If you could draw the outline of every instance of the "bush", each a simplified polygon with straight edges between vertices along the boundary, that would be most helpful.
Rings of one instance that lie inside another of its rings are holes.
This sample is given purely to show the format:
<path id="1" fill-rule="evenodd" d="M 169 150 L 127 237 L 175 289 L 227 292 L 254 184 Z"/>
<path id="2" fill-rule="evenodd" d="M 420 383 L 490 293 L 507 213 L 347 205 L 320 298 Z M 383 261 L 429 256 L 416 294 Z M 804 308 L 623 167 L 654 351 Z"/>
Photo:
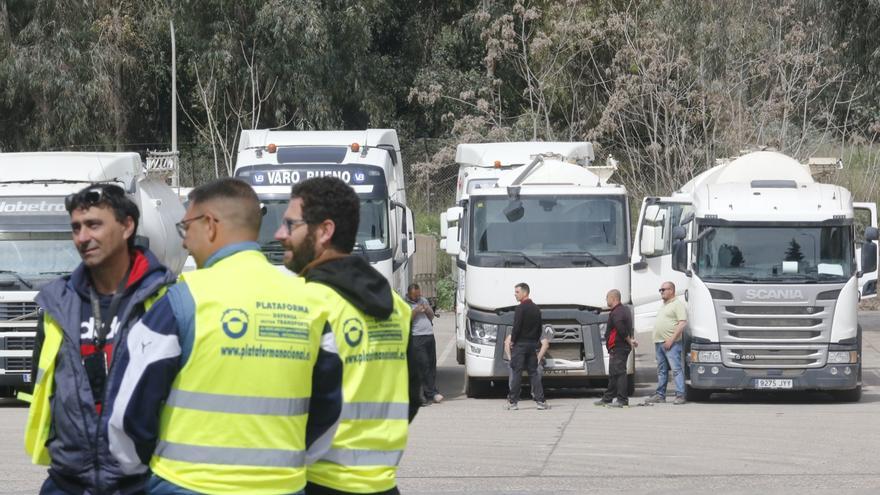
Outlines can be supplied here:
<path id="1" fill-rule="evenodd" d="M 452 279 L 451 274 L 439 279 L 436 285 L 437 301 L 438 307 L 445 310 L 454 310 L 456 287 L 456 281 Z"/>

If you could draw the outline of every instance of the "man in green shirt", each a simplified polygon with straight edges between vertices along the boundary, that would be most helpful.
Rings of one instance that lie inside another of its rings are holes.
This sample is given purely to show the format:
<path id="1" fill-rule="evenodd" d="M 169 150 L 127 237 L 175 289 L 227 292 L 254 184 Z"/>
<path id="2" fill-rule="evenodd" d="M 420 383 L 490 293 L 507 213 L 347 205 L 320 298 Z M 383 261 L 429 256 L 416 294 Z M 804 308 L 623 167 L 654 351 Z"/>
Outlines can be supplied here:
<path id="1" fill-rule="evenodd" d="M 676 390 L 674 405 L 685 404 L 684 391 L 685 382 L 682 364 L 682 334 L 687 322 L 687 313 L 684 304 L 676 298 L 674 283 L 667 281 L 662 284 L 659 290 L 663 305 L 658 312 L 654 323 L 653 339 L 655 346 L 658 376 L 658 383 L 655 394 L 645 400 L 645 403 L 662 403 L 666 401 L 666 393 L 669 369 L 672 369 Z"/>

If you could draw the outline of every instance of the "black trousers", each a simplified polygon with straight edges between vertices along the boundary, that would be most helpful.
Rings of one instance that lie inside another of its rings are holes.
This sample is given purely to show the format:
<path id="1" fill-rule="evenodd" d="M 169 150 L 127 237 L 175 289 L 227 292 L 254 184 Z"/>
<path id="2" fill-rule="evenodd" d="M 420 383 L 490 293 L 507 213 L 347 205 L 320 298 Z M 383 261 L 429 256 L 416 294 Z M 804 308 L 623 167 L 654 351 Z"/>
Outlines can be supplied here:
<path id="1" fill-rule="evenodd" d="M 611 402 L 616 396 L 620 404 L 628 404 L 627 385 L 627 359 L 630 352 L 612 350 L 609 356 L 609 375 L 608 386 L 602 398 L 603 402 Z"/>
<path id="2" fill-rule="evenodd" d="M 510 388 L 508 400 L 513 403 L 518 402 L 520 394 L 522 374 L 523 370 L 527 370 L 530 380 L 532 396 L 536 402 L 544 402 L 545 399 L 544 394 L 541 375 L 538 370 L 537 352 L 539 348 L 539 343 L 521 343 L 517 342 L 512 348 L 510 366 L 511 367 Z"/>
<path id="3" fill-rule="evenodd" d="M 418 372 L 421 383 L 423 398 L 426 400 L 431 401 L 438 392 L 435 384 L 436 376 L 436 343 L 434 335 L 417 335 L 412 337 L 413 347 L 416 359 Z"/>

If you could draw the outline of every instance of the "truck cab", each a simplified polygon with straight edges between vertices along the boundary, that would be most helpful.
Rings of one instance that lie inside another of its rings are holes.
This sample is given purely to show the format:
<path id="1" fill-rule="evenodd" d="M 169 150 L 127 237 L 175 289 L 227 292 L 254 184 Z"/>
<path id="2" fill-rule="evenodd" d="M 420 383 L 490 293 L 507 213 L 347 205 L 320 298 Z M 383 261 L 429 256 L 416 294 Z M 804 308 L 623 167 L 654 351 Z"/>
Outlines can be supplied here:
<path id="1" fill-rule="evenodd" d="M 624 188 L 607 182 L 611 171 L 606 167 L 590 167 L 593 157 L 590 143 L 530 143 L 532 152 L 527 164 L 499 172 L 496 179 L 476 172 L 465 186 L 459 206 L 448 210 L 443 220 L 455 219 L 457 224 L 448 228 L 444 246 L 459 267 L 459 294 L 457 304 L 457 330 L 463 333 L 468 396 L 481 395 L 490 382 L 508 379 L 509 368 L 503 352 L 503 341 L 512 328 L 516 302 L 513 297 L 514 285 L 523 281 L 530 285 L 532 298 L 541 309 L 546 333 L 552 337 L 543 372 L 546 379 L 557 380 L 571 386 L 598 385 L 607 379 L 608 361 L 603 339 L 608 310 L 605 306 L 605 294 L 612 288 L 621 290 L 623 301 L 629 301 L 629 229 L 627 196 Z M 569 145 L 568 155 L 533 152 L 543 147 Z"/>
<path id="2" fill-rule="evenodd" d="M 264 206 L 265 213 L 258 241 L 267 257 L 273 264 L 282 265 L 283 247 L 273 238 L 290 200 L 291 187 L 298 182 L 314 177 L 329 176 L 337 177 L 351 186 L 360 197 L 360 219 L 354 252 L 364 257 L 391 282 L 396 291 L 403 293 L 411 279 L 410 260 L 415 251 L 413 214 L 406 201 L 402 159 L 396 131 L 389 129 L 370 129 L 363 131 L 294 131 L 248 130 L 242 131 L 234 176 L 251 184 Z"/>
<path id="3" fill-rule="evenodd" d="M 876 227 L 866 229 L 867 242 L 859 251 L 866 261 L 857 261 L 854 210 L 874 205 L 853 203 L 850 192 L 839 186 L 814 182 L 808 167 L 778 152 L 753 152 L 704 172 L 668 198 L 646 198 L 640 214 L 633 257 L 632 285 L 637 329 L 648 332 L 660 303 L 655 290 L 665 280 L 673 281 L 688 310 L 688 325 L 684 338 L 686 390 L 689 400 L 705 400 L 715 391 L 756 389 L 787 390 L 826 390 L 843 400 L 858 400 L 861 392 L 861 330 L 856 317 L 861 285 L 860 278 L 876 269 Z"/>

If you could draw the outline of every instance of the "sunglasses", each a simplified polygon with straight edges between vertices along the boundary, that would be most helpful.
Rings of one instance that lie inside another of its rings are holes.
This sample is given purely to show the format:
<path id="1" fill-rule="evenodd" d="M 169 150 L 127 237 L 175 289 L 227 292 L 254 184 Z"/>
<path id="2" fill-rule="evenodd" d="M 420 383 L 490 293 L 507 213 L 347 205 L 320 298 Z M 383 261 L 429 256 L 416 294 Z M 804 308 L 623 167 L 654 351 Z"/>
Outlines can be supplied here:
<path id="1" fill-rule="evenodd" d="M 105 185 L 92 187 L 66 196 L 64 202 L 66 210 L 70 213 L 76 208 L 88 208 L 104 202 L 107 197 L 122 197 L 126 194 L 121 187 L 109 184 Z"/>
<path id="2" fill-rule="evenodd" d="M 664 291 L 671 290 L 670 288 L 660 288 L 658 292 L 663 293 Z"/>

